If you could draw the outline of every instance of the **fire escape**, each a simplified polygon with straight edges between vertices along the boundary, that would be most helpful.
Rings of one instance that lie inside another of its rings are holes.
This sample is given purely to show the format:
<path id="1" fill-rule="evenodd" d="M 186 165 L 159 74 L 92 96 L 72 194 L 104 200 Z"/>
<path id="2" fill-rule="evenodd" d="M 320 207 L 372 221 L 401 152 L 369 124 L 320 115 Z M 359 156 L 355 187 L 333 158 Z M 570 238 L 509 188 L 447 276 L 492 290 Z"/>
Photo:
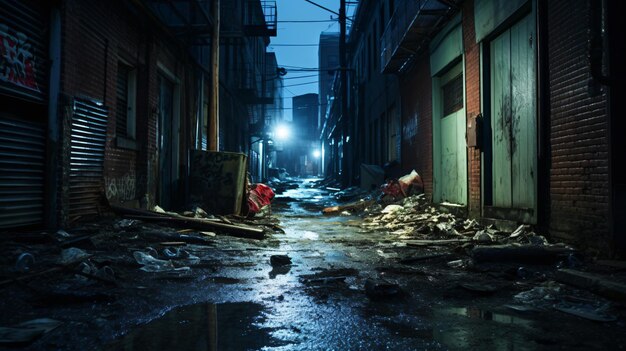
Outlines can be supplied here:
<path id="1" fill-rule="evenodd" d="M 438 32 L 450 17 L 458 12 L 459 0 L 400 0 L 394 13 L 381 37 L 380 49 L 381 47 L 380 65 L 382 73 L 402 73 L 410 68 L 417 54 L 426 49 L 434 34 Z"/>

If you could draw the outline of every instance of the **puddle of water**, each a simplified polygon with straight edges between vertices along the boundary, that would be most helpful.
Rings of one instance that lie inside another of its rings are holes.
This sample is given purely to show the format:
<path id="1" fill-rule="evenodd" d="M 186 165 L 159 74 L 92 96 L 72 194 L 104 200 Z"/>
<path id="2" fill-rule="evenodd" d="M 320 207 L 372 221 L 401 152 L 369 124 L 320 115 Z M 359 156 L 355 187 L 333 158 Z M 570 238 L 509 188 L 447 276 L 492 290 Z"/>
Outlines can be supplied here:
<path id="1" fill-rule="evenodd" d="M 302 238 L 310 240 L 318 240 L 319 238 L 319 234 L 316 233 L 311 231 L 304 231 L 302 234 Z"/>
<path id="2" fill-rule="evenodd" d="M 259 349 L 265 347 L 282 346 L 286 344 L 270 336 L 272 329 L 259 327 L 264 321 L 264 310 L 260 304 L 245 302 L 244 303 L 200 304 L 181 307 L 173 310 L 159 318 L 139 327 L 106 348 L 108 350 L 249 350 Z"/>
<path id="3" fill-rule="evenodd" d="M 507 324 L 513 324 L 518 326 L 530 328 L 533 326 L 533 322 L 530 320 L 507 314 L 491 312 L 491 311 L 484 310 L 474 307 L 453 307 L 449 308 L 436 309 L 435 314 L 439 313 L 452 315 L 463 316 L 472 319 L 477 319 Z"/>
<path id="4" fill-rule="evenodd" d="M 484 349 L 500 351 L 518 350 L 535 350 L 543 348 L 535 340 L 541 336 L 541 332 L 534 325 L 533 321 L 513 315 L 493 312 L 473 307 L 453 307 L 447 308 L 435 309 L 433 313 L 435 327 L 433 331 L 433 339 L 451 349 L 465 350 L 470 349 Z"/>

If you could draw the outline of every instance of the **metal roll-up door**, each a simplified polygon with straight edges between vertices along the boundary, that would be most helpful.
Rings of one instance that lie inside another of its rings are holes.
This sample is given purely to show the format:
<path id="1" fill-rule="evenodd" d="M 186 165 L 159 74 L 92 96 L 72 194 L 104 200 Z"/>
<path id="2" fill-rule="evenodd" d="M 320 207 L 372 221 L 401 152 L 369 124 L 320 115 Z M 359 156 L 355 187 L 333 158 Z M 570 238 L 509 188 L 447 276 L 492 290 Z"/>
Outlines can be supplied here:
<path id="1" fill-rule="evenodd" d="M 39 102 L 44 102 L 46 98 L 48 57 L 47 53 L 48 33 L 48 13 L 42 1 L 28 0 L 1 0 L 0 5 L 0 94 L 6 95 Z"/>
<path id="2" fill-rule="evenodd" d="M 106 137 L 107 131 L 108 109 L 99 102 L 81 99 L 74 99 L 71 134 L 70 175 L 69 210 L 70 221 L 82 217 L 87 217 L 98 215 L 104 187 L 103 172 Z"/>
<path id="3" fill-rule="evenodd" d="M 28 122 L 15 119 L 0 118 L 0 228 L 6 228 L 42 224 L 44 212 L 43 206 L 44 198 L 45 136 L 45 130 L 44 125 L 34 122 Z"/>

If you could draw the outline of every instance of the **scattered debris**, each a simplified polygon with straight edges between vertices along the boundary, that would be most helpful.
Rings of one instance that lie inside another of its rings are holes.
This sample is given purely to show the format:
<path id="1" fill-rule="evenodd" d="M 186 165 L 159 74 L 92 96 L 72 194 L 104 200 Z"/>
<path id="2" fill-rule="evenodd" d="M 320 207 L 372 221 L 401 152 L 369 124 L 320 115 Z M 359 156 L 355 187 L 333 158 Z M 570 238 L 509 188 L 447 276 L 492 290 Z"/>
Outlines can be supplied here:
<path id="1" fill-rule="evenodd" d="M 485 230 L 481 230 L 477 232 L 476 233 L 472 239 L 477 242 L 484 243 L 489 243 L 494 241 L 494 240 L 493 236 L 486 231 Z"/>
<path id="2" fill-rule="evenodd" d="M 66 265 L 78 262 L 92 256 L 81 249 L 72 247 L 67 249 L 62 250 L 61 255 L 59 259 L 59 264 Z"/>
<path id="3" fill-rule="evenodd" d="M 0 344 L 5 345 L 9 345 L 22 346 L 30 344 L 44 334 L 53 330 L 60 326 L 62 322 L 53 319 L 45 318 L 40 318 L 21 323 L 13 327 L 0 327 Z"/>
<path id="4" fill-rule="evenodd" d="M 376 280 L 368 279 L 365 283 L 365 292 L 368 297 L 373 300 L 380 300 L 395 297 L 402 295 L 402 290 L 398 284 L 392 283 L 385 280 Z"/>
<path id="5" fill-rule="evenodd" d="M 272 255 L 270 258 L 270 262 L 272 266 L 280 266 L 291 265 L 292 262 L 290 257 L 286 255 Z"/>
<path id="6" fill-rule="evenodd" d="M 35 262 L 35 258 L 34 257 L 31 253 L 25 252 L 19 255 L 16 261 L 15 266 L 15 271 L 19 272 L 20 273 L 25 273 L 29 272 L 32 268 Z"/>
<path id="7" fill-rule="evenodd" d="M 404 264 L 411 264 L 428 260 L 442 258 L 446 258 L 452 256 L 452 255 L 448 253 L 438 252 L 440 253 L 423 254 L 425 255 L 414 256 L 406 258 L 400 260 L 399 263 Z"/>
<path id="8" fill-rule="evenodd" d="M 398 179 L 393 179 L 383 186 L 382 189 L 383 197 L 391 197 L 394 201 L 400 199 L 405 198 L 412 195 L 423 193 L 424 188 L 422 179 L 414 169 L 411 173 L 404 176 Z"/>
<path id="9" fill-rule="evenodd" d="M 265 207 L 270 205 L 272 200 L 275 196 L 274 191 L 270 187 L 262 183 L 252 184 L 248 196 L 248 203 L 249 215 L 253 216 L 261 211 Z"/>
<path id="10" fill-rule="evenodd" d="M 587 304 L 583 304 L 573 305 L 564 304 L 555 306 L 554 308 L 559 311 L 586 319 L 594 321 L 603 322 L 612 322 L 617 320 L 617 317 L 609 314 L 607 314 L 608 305 L 597 308 L 593 306 Z"/>
<path id="11" fill-rule="evenodd" d="M 133 255 L 135 259 L 138 264 L 143 266 L 139 269 L 148 272 L 157 272 L 180 271 L 186 271 L 190 269 L 190 267 L 174 267 L 172 261 L 158 259 L 149 254 L 139 251 L 134 251 Z"/>
<path id="12" fill-rule="evenodd" d="M 571 248 L 563 245 L 512 245 L 477 246 L 472 249 L 471 256 L 476 263 L 487 262 L 511 262 L 532 263 L 536 264 L 545 263 L 552 263 L 556 262 L 563 257 L 566 257 L 575 251 Z"/>
<path id="13" fill-rule="evenodd" d="M 606 297 L 623 301 L 626 301 L 626 284 L 610 280 L 594 274 L 568 269 L 561 269 L 557 271 L 556 280 L 563 283 L 579 288 L 591 291 L 598 294 Z"/>
<path id="14" fill-rule="evenodd" d="M 201 230 L 218 230 L 232 235 L 255 239 L 264 239 L 264 230 L 241 225 L 234 225 L 212 221 L 207 219 L 190 218 L 179 215 L 172 215 L 160 213 L 152 211 L 147 211 L 135 209 L 131 209 L 114 205 L 110 205 L 112 209 L 119 214 L 147 221 L 151 221 L 174 226 L 182 226 L 188 228 L 193 228 Z"/>
<path id="15" fill-rule="evenodd" d="M 375 203 L 375 201 L 371 200 L 360 200 L 355 202 L 344 205 L 339 206 L 335 206 L 324 208 L 322 211 L 323 214 L 328 214 L 341 213 L 345 211 L 349 211 L 354 212 L 363 210 Z"/>

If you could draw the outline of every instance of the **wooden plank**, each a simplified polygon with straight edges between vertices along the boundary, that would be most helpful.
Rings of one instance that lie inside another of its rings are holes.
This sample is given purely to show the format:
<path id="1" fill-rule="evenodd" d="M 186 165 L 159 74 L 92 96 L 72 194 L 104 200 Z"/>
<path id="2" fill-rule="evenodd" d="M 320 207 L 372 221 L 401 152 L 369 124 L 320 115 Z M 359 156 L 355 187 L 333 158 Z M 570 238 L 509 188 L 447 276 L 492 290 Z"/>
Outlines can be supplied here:
<path id="1" fill-rule="evenodd" d="M 238 225 L 233 225 L 201 219 L 182 217 L 184 216 L 173 216 L 161 214 L 151 211 L 125 208 L 111 204 L 111 208 L 117 213 L 139 219 L 149 221 L 165 223 L 177 226 L 182 226 L 202 230 L 219 230 L 233 235 L 247 238 L 260 239 L 264 239 L 264 231 L 261 229 Z"/>

